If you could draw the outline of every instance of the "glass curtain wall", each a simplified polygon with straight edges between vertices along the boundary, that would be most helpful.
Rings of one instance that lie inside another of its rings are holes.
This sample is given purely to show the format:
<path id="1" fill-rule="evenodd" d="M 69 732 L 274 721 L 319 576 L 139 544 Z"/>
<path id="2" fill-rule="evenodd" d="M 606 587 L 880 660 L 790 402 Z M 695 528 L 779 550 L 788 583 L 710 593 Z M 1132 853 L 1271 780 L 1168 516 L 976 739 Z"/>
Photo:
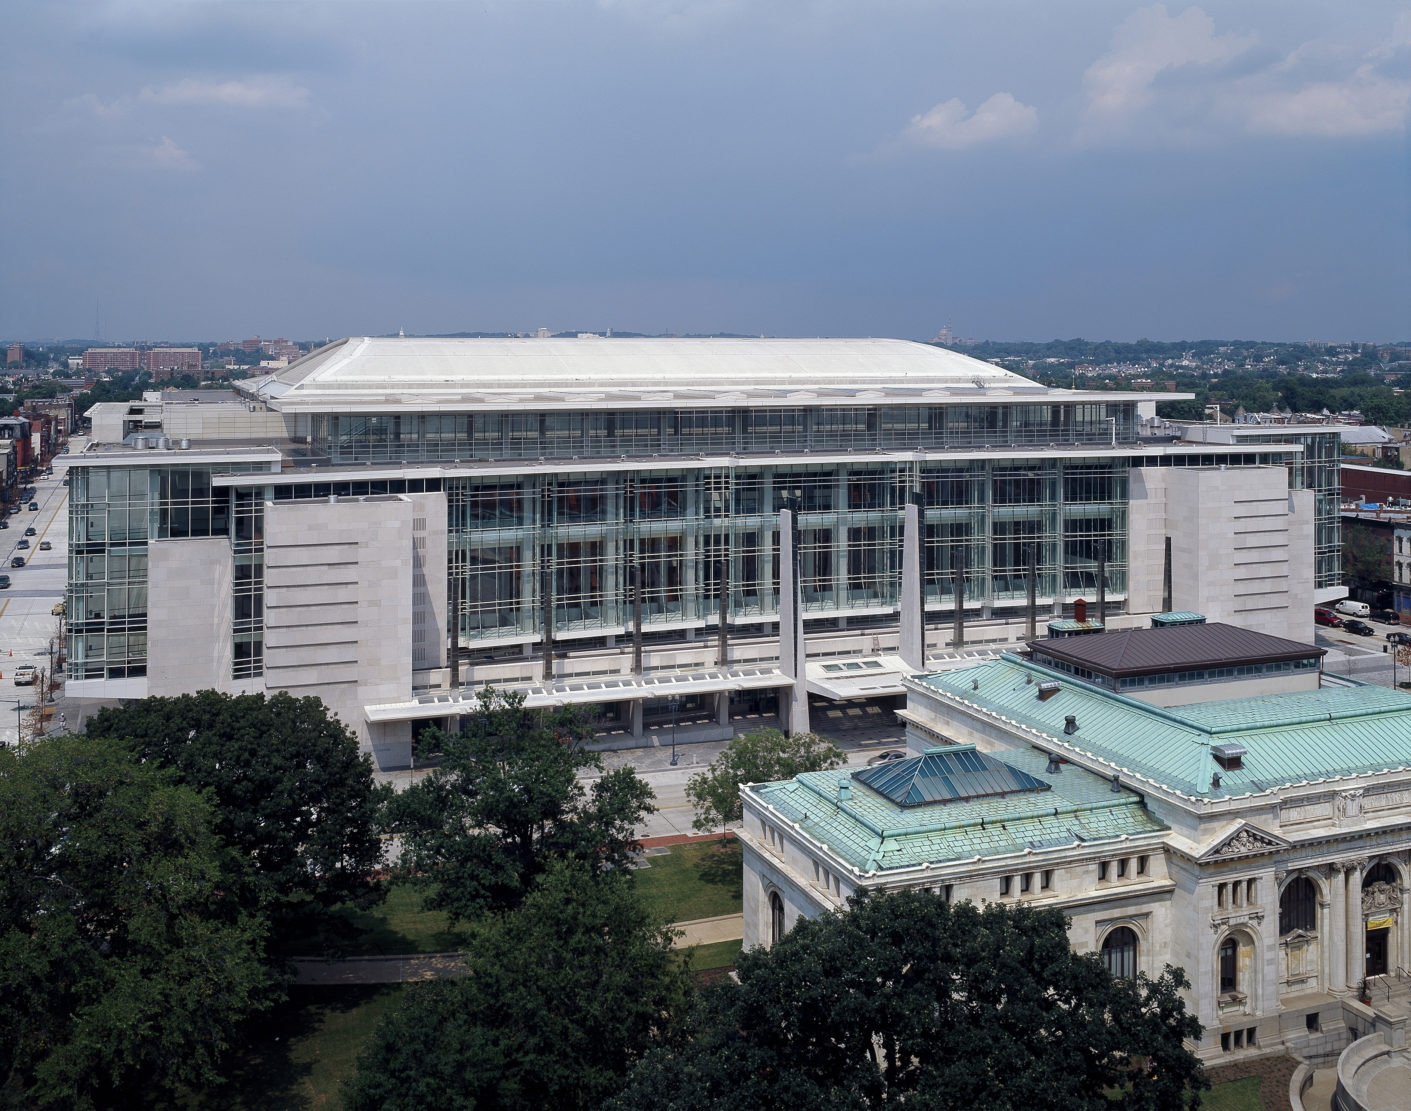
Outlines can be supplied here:
<path id="1" fill-rule="evenodd" d="M 1135 402 L 1059 403 L 1020 404 L 850 406 L 807 408 L 791 406 L 700 409 L 628 409 L 602 412 L 502 412 L 447 414 L 322 414 L 311 417 L 312 450 L 334 462 L 386 462 L 469 461 L 478 459 L 643 457 L 706 453 L 985 447 L 1128 443 L 1136 439 Z"/>
<path id="2" fill-rule="evenodd" d="M 67 676 L 75 679 L 144 677 L 147 666 L 148 542 L 153 539 L 176 540 L 229 535 L 231 526 L 228 491 L 211 487 L 212 467 L 187 465 L 102 467 L 74 465 L 70 470 L 70 539 L 68 587 Z M 247 472 L 260 467 L 221 466 L 221 472 Z"/>
<path id="3" fill-rule="evenodd" d="M 664 630 L 713 623 L 719 608 L 720 575 L 729 567 L 729 621 L 746 622 L 778 616 L 780 582 L 778 514 L 783 507 L 797 510 L 801 591 L 805 613 L 817 617 L 891 613 L 899 601 L 904 502 L 909 491 L 920 490 L 925 512 L 923 554 L 927 605 L 939 609 L 954 604 L 953 559 L 965 562 L 966 600 L 1010 607 L 1025 602 L 1028 553 L 1032 546 L 1038 566 L 1038 597 L 1095 595 L 1099 562 L 1105 559 L 1107 593 L 1120 598 L 1127 585 L 1127 468 L 1124 461 L 957 461 L 948 463 L 748 467 L 447 480 L 450 572 L 461 593 L 459 642 L 542 639 L 546 609 L 551 609 L 554 634 L 617 635 L 632 626 L 631 567 L 641 569 L 643 628 Z"/>

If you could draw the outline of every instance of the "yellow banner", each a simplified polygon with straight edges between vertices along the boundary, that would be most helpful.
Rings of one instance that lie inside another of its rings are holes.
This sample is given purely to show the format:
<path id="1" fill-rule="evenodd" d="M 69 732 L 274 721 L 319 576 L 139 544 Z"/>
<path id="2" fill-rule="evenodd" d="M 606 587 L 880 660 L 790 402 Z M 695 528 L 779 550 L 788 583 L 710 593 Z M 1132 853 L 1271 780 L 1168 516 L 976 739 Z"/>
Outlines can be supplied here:
<path id="1" fill-rule="evenodd" d="M 1385 917 L 1381 918 L 1368 920 L 1367 925 L 1367 930 L 1374 930 L 1378 929 L 1389 928 L 1394 925 L 1394 917 Z"/>

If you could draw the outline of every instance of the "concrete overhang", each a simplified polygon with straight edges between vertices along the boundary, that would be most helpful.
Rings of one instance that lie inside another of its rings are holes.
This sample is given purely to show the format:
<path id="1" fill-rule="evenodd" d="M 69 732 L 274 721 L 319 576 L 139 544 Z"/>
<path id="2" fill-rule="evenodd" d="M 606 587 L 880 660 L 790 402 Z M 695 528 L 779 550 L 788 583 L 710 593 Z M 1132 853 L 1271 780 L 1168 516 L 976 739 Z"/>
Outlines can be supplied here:
<path id="1" fill-rule="evenodd" d="M 493 684 L 497 689 L 522 693 L 525 697 L 525 705 L 531 708 L 550 708 L 608 702 L 663 699 L 676 696 L 777 688 L 791 685 L 793 680 L 772 666 L 587 679 L 535 684 L 517 683 Z M 365 719 L 373 724 L 431 719 L 473 714 L 479 711 L 479 688 L 463 688 L 457 691 L 438 692 L 403 702 L 365 706 Z"/>

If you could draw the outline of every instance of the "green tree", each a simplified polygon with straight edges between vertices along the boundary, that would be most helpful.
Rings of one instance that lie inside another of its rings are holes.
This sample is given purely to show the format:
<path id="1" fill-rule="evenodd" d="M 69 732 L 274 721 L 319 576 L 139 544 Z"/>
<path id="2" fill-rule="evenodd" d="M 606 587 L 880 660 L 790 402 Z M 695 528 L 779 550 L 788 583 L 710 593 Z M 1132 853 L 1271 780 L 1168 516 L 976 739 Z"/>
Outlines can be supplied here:
<path id="1" fill-rule="evenodd" d="M 520 909 L 484 919 L 472 927 L 467 978 L 412 987 L 403 1006 L 383 1024 L 361 1060 L 345 1102 L 350 1111 L 447 1111 L 478 1108 L 523 1109 L 600 1107 L 645 1050 L 667 1038 L 689 988 L 685 968 L 671 953 L 671 932 L 654 920 L 633 888 L 629 871 L 595 874 L 583 861 L 556 862 L 539 875 Z"/>
<path id="2" fill-rule="evenodd" d="M 1349 583 L 1362 588 L 1375 589 L 1392 581 L 1392 530 L 1362 524 L 1356 521 L 1347 521 L 1343 529 L 1343 572 Z"/>
<path id="3" fill-rule="evenodd" d="M 262 963 L 263 922 L 228 897 L 228 880 L 240 863 L 215 835 L 211 803 L 164 768 L 138 762 L 117 742 L 65 734 L 0 751 L 0 1106 L 104 1108 L 149 1106 L 155 1094 L 219 1081 L 218 1065 L 240 1022 L 271 1000 L 271 979 Z"/>
<path id="4" fill-rule="evenodd" d="M 153 697 L 98 711 L 88 722 L 87 735 L 121 738 L 138 758 L 175 769 L 183 781 L 197 789 L 209 788 L 219 806 L 217 832 L 249 861 L 262 898 L 282 924 L 310 906 L 329 906 L 343 901 L 372 902 L 381 894 L 368 878 L 382 863 L 381 807 L 388 792 L 374 786 L 370 758 L 359 754 L 357 742 L 316 697 L 295 698 L 287 694 L 230 696 L 212 690 L 171 698 Z"/>
<path id="5" fill-rule="evenodd" d="M 634 829 L 653 809 L 651 788 L 628 767 L 598 775 L 586 791 L 578 775 L 602 769 L 601 757 L 581 745 L 593 733 L 587 718 L 575 711 L 542 712 L 525 708 L 523 695 L 482 689 L 478 711 L 463 718 L 462 731 L 426 744 L 443 752 L 442 764 L 422 780 L 395 797 L 388 806 L 392 827 L 403 838 L 398 879 L 423 887 L 427 906 L 463 920 L 520 905 L 535 878 L 554 860 L 576 859 L 596 873 L 626 866 L 637 847 Z"/>
<path id="6" fill-rule="evenodd" d="M 845 760 L 844 754 L 835 744 L 813 733 L 784 734 L 773 728 L 736 736 L 706 770 L 693 775 L 687 782 L 686 796 L 696 812 L 692 827 L 701 831 L 721 829 L 743 817 L 739 789 L 742 784 L 767 782 L 786 779 L 801 773 L 839 767 Z"/>
<path id="7" fill-rule="evenodd" d="M 1072 952 L 1062 912 L 1002 904 L 950 906 L 930 892 L 856 895 L 847 909 L 800 923 L 771 949 L 749 951 L 737 963 L 738 983 L 724 979 L 708 988 L 689 1023 L 685 1045 L 653 1050 L 634 1071 L 615 1106 L 632 1111 L 690 1109 L 821 1109 L 905 1107 L 991 1111 L 1024 1107 L 1044 1111 L 1185 1110 L 1187 1090 L 1204 1087 L 1203 1072 L 1184 1041 L 1200 1036 L 1200 1024 L 1186 1013 L 1179 989 L 1188 985 L 1180 971 L 1168 968 L 1158 979 L 1113 980 L 1097 957 Z"/>

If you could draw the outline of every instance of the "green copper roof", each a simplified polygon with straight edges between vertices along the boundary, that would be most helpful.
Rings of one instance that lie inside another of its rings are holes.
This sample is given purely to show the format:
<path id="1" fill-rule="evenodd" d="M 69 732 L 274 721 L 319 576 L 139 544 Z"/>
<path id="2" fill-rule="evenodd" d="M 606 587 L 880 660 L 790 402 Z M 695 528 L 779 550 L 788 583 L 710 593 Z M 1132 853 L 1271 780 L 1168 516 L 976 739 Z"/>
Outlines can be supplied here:
<path id="1" fill-rule="evenodd" d="M 1103 842 L 1161 831 L 1167 828 L 1146 811 L 1138 794 L 1124 788 L 1113 792 L 1111 781 L 1067 764 L 1058 775 L 1046 773 L 1047 757 L 1036 750 L 1016 750 L 993 762 L 1049 789 L 902 806 L 849 775 L 835 771 L 804 773 L 791 780 L 742 788 L 861 872 L 876 872 L 989 856 L 1019 854 L 1027 850 L 1085 842 Z"/>
<path id="2" fill-rule="evenodd" d="M 870 787 L 901 807 L 912 807 L 939 802 L 1000 796 L 1020 792 L 1046 791 L 1050 786 L 1041 780 L 980 752 L 971 744 L 927 749 L 921 756 L 872 767 L 852 774 L 854 779 Z"/>
<path id="3" fill-rule="evenodd" d="M 919 677 L 918 682 L 1086 752 L 1119 769 L 1125 769 L 1184 794 L 1208 798 L 1260 792 L 1281 785 L 1411 766 L 1411 697 L 1388 689 L 1363 684 L 1249 698 L 1221 700 L 1162 709 L 1085 683 L 1008 655 L 992 663 Z M 1233 741 L 1248 749 L 1240 769 L 1226 770 L 1215 762 L 1210 746 Z M 1036 694 L 1039 682 L 1058 680 L 1060 691 L 1042 702 Z M 1219 683 L 1192 689 L 1192 695 L 1219 693 Z M 1065 736 L 1065 717 L 1075 717 L 1077 731 Z M 1220 787 L 1212 787 L 1212 775 L 1219 772 Z"/>

